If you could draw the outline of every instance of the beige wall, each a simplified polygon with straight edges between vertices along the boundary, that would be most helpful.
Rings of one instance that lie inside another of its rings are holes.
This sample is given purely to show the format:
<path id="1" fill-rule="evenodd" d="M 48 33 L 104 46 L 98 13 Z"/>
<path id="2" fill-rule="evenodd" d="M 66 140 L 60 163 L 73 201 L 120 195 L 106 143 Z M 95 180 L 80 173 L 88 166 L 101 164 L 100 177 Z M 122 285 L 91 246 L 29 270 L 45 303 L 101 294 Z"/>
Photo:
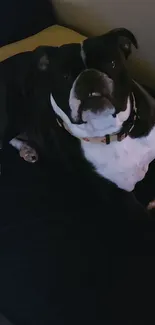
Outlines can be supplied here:
<path id="1" fill-rule="evenodd" d="M 136 75 L 145 82 L 145 81 L 149 84 L 155 85 L 155 0 L 83 0 L 53 0 L 58 14 L 63 23 L 81 31 L 84 33 L 94 35 L 101 34 L 112 28 L 119 27 L 125 27 L 134 32 L 139 42 L 140 50 L 136 53 L 134 51 L 132 66 L 136 67 Z"/>

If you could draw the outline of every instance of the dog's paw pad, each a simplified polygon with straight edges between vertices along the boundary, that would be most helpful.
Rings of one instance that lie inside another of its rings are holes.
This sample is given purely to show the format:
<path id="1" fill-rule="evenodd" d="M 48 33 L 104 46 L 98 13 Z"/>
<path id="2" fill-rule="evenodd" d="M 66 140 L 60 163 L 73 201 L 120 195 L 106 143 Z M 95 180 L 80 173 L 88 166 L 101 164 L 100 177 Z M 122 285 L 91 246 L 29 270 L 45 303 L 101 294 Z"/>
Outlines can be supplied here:
<path id="1" fill-rule="evenodd" d="M 29 146 L 24 144 L 20 150 L 20 157 L 21 157 L 26 161 L 30 163 L 34 163 L 38 160 L 38 156 L 35 150 L 36 149 L 34 149 Z"/>
<path id="2" fill-rule="evenodd" d="M 155 209 L 155 200 L 152 201 L 148 204 L 147 209 L 150 210 Z"/>

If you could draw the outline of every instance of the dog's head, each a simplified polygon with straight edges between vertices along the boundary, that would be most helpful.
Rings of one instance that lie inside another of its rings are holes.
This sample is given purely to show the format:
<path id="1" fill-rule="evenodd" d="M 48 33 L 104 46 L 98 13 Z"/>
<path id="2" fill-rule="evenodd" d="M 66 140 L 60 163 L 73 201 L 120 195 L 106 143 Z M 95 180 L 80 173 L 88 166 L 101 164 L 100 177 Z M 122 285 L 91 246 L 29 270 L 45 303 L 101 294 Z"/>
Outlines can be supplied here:
<path id="1" fill-rule="evenodd" d="M 49 89 L 52 106 L 56 114 L 60 116 L 69 127 L 72 125 L 72 132 L 79 136 L 99 136 L 119 131 L 124 121 L 128 118 L 130 111 L 128 103 L 128 99 L 131 91 L 131 79 L 126 66 L 127 59 L 131 53 L 132 45 L 138 47 L 134 34 L 123 28 L 113 30 L 105 35 L 87 39 L 81 44 L 70 44 L 59 47 L 42 47 L 42 55 L 39 61 L 39 68 L 43 73 L 47 72 Z"/>

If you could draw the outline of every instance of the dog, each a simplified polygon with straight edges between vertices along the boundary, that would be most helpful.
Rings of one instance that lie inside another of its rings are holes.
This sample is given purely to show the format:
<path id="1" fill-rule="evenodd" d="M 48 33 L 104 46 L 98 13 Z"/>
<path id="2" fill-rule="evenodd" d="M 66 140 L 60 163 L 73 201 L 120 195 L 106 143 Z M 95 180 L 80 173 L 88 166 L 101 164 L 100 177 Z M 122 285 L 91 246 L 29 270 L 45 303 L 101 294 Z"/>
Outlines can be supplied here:
<path id="1" fill-rule="evenodd" d="M 42 48 L 43 53 L 38 62 L 38 69 L 42 73 L 39 78 L 46 79 L 45 83 L 50 93 L 50 100 L 55 119 L 60 126 L 74 137 L 80 140 L 82 150 L 85 158 L 93 167 L 98 175 L 107 179 L 115 184 L 120 188 L 127 191 L 132 191 L 135 187 L 136 183 L 142 180 L 147 173 L 150 162 L 155 158 L 154 143 L 155 105 L 155 100 L 141 85 L 131 78 L 126 67 L 126 61 L 131 53 L 131 46 L 139 47 L 133 34 L 127 30 L 123 29 L 116 29 L 105 35 L 85 40 L 82 44 L 76 44 L 66 45 L 59 48 Z M 11 144 L 21 148 L 22 142 L 12 140 Z"/>
<path id="2" fill-rule="evenodd" d="M 9 71 L 6 79 L 7 107 L 7 120 L 3 139 L 3 149 L 5 155 L 5 147 L 10 143 L 20 151 L 22 157 L 26 160 L 34 160 L 27 151 L 21 152 L 23 146 L 28 145 L 26 150 L 33 148 L 39 159 L 30 171 L 32 180 L 31 189 L 32 198 L 28 198 L 32 205 L 34 192 L 38 190 L 33 182 L 40 181 L 41 190 L 47 187 L 46 194 L 49 200 L 45 201 L 45 195 L 41 195 L 41 199 L 35 200 L 35 207 L 30 214 L 35 214 L 36 207 L 40 207 L 41 201 L 45 202 L 42 214 L 50 214 L 48 225 L 52 238 L 58 237 L 57 245 L 52 243 L 52 249 L 58 246 L 60 254 L 64 253 L 67 268 L 62 277 L 68 277 L 65 294 L 68 315 L 76 314 L 78 318 L 77 323 L 94 324 L 121 323 L 125 324 L 128 316 L 132 319 L 131 312 L 131 303 L 127 306 L 124 295 L 128 294 L 128 286 L 129 276 L 126 280 L 126 259 L 128 254 L 135 256 L 136 246 L 141 247 L 144 233 L 141 226 L 145 227 L 149 219 L 149 213 L 137 199 L 133 192 L 135 185 L 143 179 L 147 173 L 148 166 L 155 156 L 153 144 L 155 117 L 155 103 L 153 97 L 138 83 L 132 79 L 127 69 L 127 60 L 131 52 L 132 46 L 138 47 L 136 39 L 130 31 L 121 28 L 112 31 L 102 36 L 87 39 L 81 44 L 71 44 L 58 47 L 41 47 L 31 52 L 15 58 L 17 64 L 11 63 L 15 69 L 11 80 Z M 23 194 L 18 192 L 18 197 L 14 198 L 12 191 L 10 201 L 16 200 L 21 217 L 24 207 L 20 210 Z M 39 168 L 45 175 L 44 179 L 38 174 L 33 179 L 33 172 Z M 20 182 L 25 184 L 27 178 L 23 172 Z M 30 213 L 26 197 L 26 219 Z M 96 304 L 99 322 L 98 323 L 94 311 Z M 10 62 L 4 62 L 4 71 Z M 16 182 L 16 174 L 13 169 L 12 174 Z M 17 69 L 19 58 L 22 65 Z M 2 162 L 2 175 L 4 166 Z M 63 236 L 62 246 L 60 240 Z M 3 205 L 2 199 L 1 210 Z"/>
<path id="3" fill-rule="evenodd" d="M 32 52 L 23 53 L 20 59 L 16 56 L 15 63 L 10 61 L 4 63 L 7 68 L 7 74 L 3 65 L 5 80 L 12 62 L 15 68 L 18 61 L 18 73 L 12 69 L 12 75 L 16 75 L 16 82 L 10 78 L 8 84 L 12 89 L 12 84 L 16 85 L 14 100 L 9 96 L 16 107 L 12 118 L 8 112 L 9 123 L 14 130 L 16 125 L 20 132 L 26 134 L 26 138 L 39 148 L 42 142 L 37 139 L 42 135 L 35 134 L 34 130 L 43 128 L 41 132 L 47 138 L 51 128 L 50 120 L 55 120 L 60 133 L 65 132 L 66 137 L 70 140 L 71 134 L 80 146 L 83 157 L 98 175 L 113 183 L 119 188 L 130 192 L 134 190 L 136 184 L 145 177 L 150 163 L 155 157 L 154 141 L 155 109 L 155 100 L 141 85 L 131 78 L 126 66 L 126 62 L 131 52 L 132 45 L 138 49 L 137 40 L 131 32 L 122 28 L 111 31 L 103 36 L 87 39 L 81 44 L 72 44 L 59 47 L 42 47 Z M 10 143 L 20 151 L 20 155 L 27 161 L 34 162 L 38 159 L 37 152 L 21 140 L 25 139 L 21 135 L 18 139 L 10 139 Z M 19 92 L 22 99 L 19 102 Z M 40 109 L 42 101 L 44 108 Z"/>

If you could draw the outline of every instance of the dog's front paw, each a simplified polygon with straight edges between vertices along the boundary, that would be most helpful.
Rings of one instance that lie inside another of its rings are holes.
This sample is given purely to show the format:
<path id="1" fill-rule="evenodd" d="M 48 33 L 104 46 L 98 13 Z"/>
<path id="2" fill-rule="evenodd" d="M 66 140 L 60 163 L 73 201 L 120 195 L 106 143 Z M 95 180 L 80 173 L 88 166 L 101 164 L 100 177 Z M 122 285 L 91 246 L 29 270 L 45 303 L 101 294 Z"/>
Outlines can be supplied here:
<path id="1" fill-rule="evenodd" d="M 19 149 L 20 157 L 21 157 L 26 161 L 30 163 L 36 163 L 34 162 L 38 161 L 38 155 L 36 151 L 34 151 L 36 150 L 32 148 L 26 144 L 23 144 L 20 150 Z"/>
<path id="2" fill-rule="evenodd" d="M 150 201 L 147 207 L 148 211 L 149 210 L 155 209 L 155 200 L 151 201 Z"/>

